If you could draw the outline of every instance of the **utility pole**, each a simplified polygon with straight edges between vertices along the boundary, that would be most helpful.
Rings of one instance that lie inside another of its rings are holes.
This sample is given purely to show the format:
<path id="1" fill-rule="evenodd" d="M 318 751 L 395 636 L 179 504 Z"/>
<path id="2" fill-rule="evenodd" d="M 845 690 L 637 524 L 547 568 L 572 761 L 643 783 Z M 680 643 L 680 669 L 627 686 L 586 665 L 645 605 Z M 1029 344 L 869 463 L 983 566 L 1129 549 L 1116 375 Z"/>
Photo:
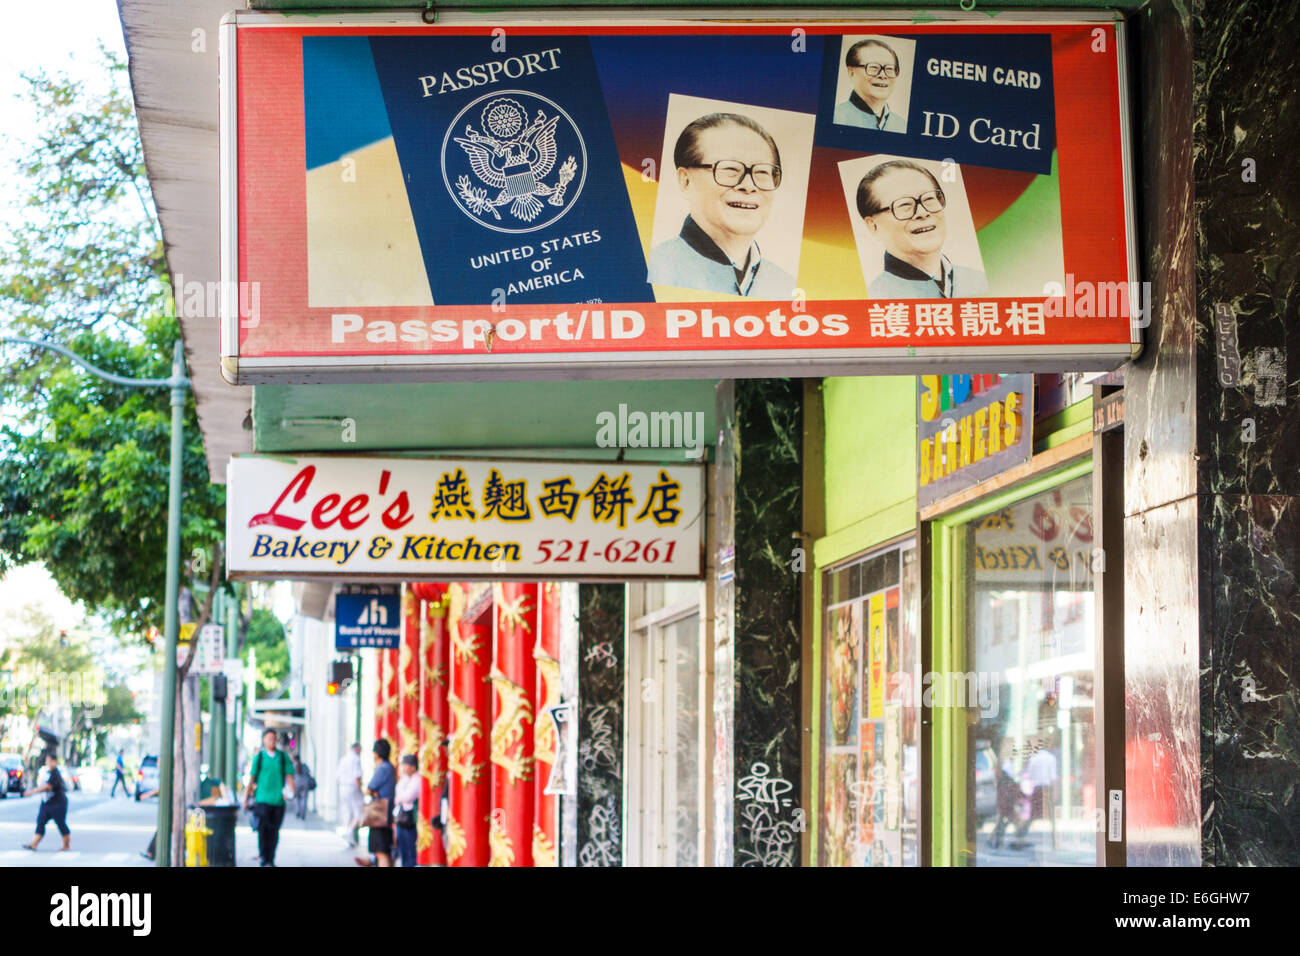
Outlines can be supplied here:
<path id="1" fill-rule="evenodd" d="M 361 669 L 363 656 L 357 652 L 354 656 L 355 661 L 354 670 L 353 691 L 355 698 L 355 722 L 354 741 L 362 744 L 362 673 Z"/>
<path id="2" fill-rule="evenodd" d="M 244 719 L 242 724 L 246 726 L 253 711 L 253 705 L 256 698 L 257 668 L 256 647 L 249 647 L 249 652 L 246 682 L 246 696 L 243 713 Z"/>
<path id="3" fill-rule="evenodd" d="M 227 785 L 234 794 L 238 765 L 239 736 L 236 720 L 237 700 L 232 694 L 229 698 L 229 721 L 225 731 L 224 765 L 221 769 Z M 238 585 L 232 585 L 231 598 L 227 603 L 226 660 L 236 660 L 238 655 L 238 632 L 240 617 L 240 589 Z"/>
<path id="4" fill-rule="evenodd" d="M 177 340 L 174 349 L 171 383 L 171 408 L 172 414 L 169 477 L 169 493 L 165 609 L 165 633 L 163 703 L 161 730 L 159 798 L 155 862 L 158 867 L 169 867 L 171 862 L 172 836 L 172 797 L 173 791 L 178 619 L 179 562 L 183 451 L 183 410 L 188 382 L 183 375 L 183 345 Z"/>
<path id="5" fill-rule="evenodd" d="M 159 801 L 157 821 L 158 837 L 155 858 L 156 866 L 170 867 L 174 753 L 178 620 L 178 604 L 183 447 L 183 410 L 190 381 L 185 377 L 183 346 L 179 340 L 174 344 L 172 374 L 167 379 L 141 379 L 122 376 L 101 369 L 57 343 L 4 335 L 0 341 L 53 351 L 64 356 L 105 381 L 131 388 L 166 388 L 170 389 L 171 420 L 164 629 L 165 634 L 163 694 L 163 709 L 160 717 L 161 739 L 159 758 Z"/>
<path id="6" fill-rule="evenodd" d="M 210 778 L 221 778 L 224 766 L 224 751 L 226 744 L 226 699 L 216 700 L 215 690 L 219 675 L 213 674 L 208 677 L 212 713 L 209 733 L 210 747 L 208 763 Z M 217 591 L 213 600 L 212 622 L 222 624 L 224 610 L 229 600 L 226 590 L 222 589 Z"/>

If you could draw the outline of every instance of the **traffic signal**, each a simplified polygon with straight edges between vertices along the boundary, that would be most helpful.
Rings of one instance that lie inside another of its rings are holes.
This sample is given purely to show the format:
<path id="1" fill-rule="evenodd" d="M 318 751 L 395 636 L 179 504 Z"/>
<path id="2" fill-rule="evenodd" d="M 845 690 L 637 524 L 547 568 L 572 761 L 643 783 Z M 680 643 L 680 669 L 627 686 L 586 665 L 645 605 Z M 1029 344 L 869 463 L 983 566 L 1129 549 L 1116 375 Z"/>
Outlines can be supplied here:
<path id="1" fill-rule="evenodd" d="M 211 692 L 211 697 L 213 701 L 225 701 L 228 695 L 227 678 L 225 674 L 215 674 L 212 679 Z"/>
<path id="2" fill-rule="evenodd" d="M 331 663 L 330 677 L 326 687 L 328 695 L 333 696 L 338 694 L 347 683 L 351 682 L 353 675 L 353 669 L 351 660 L 336 660 Z"/>

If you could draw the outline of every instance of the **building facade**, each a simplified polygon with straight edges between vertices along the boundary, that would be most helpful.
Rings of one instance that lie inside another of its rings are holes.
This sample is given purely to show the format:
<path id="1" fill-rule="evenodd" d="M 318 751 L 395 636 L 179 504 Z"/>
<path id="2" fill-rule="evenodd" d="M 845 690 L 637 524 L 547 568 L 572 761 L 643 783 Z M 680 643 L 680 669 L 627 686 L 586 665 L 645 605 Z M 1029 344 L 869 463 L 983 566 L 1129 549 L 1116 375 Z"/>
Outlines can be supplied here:
<path id="1" fill-rule="evenodd" d="M 427 756 L 421 830 L 422 863 L 455 865 L 978 866 L 1292 865 L 1300 860 L 1296 831 L 1295 582 L 1296 396 L 1284 368 L 1296 327 L 1295 188 L 1286 180 L 1297 135 L 1293 11 L 1209 0 L 1115 5 L 1126 20 L 1140 276 L 1149 299 L 1142 351 L 1117 371 L 1089 377 L 1023 368 L 984 373 L 621 381 L 226 385 L 220 378 L 215 315 L 182 317 L 214 481 L 232 453 L 448 456 L 680 464 L 680 450 L 598 447 L 597 416 L 621 405 L 702 415 L 708 494 L 701 580 L 564 582 L 407 581 L 404 643 L 397 651 L 361 649 L 364 732 Z M 217 159 L 215 48 L 179 61 L 167 45 L 189 45 L 194 22 L 215 33 L 224 5 L 120 0 L 141 129 L 173 272 L 216 280 L 217 187 L 210 170 L 176 154 Z M 311 714 L 345 703 L 320 696 L 333 653 L 304 655 Z M 351 729 L 336 713 L 314 739 L 317 768 L 333 765 Z M 329 607 L 299 608 L 303 639 L 325 642 L 331 629 Z M 867 19 L 877 5 L 831 7 Z"/>

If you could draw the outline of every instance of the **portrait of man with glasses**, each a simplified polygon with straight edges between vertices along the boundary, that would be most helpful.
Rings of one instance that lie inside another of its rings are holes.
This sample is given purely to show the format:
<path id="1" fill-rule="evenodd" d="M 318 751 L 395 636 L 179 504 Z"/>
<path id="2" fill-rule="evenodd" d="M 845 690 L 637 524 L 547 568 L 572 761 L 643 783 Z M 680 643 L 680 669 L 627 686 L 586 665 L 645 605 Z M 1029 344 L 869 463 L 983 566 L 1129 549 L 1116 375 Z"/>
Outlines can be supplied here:
<path id="1" fill-rule="evenodd" d="M 907 120 L 905 115 L 891 108 L 888 101 L 893 94 L 902 72 L 899 55 L 893 46 L 880 39 L 868 38 L 853 43 L 845 53 L 844 63 L 850 86 L 848 99 L 835 105 L 833 121 L 837 124 L 890 132 L 906 133 Z"/>
<path id="2" fill-rule="evenodd" d="M 780 151 L 773 136 L 753 118 L 732 112 L 713 112 L 694 119 L 679 134 L 672 155 L 678 189 L 689 211 L 676 235 L 651 249 L 647 281 L 681 288 L 767 299 L 789 299 L 795 289 L 795 277 L 763 254 L 755 235 L 766 225 L 783 178 Z"/>
<path id="3" fill-rule="evenodd" d="M 937 177 L 921 164 L 908 159 L 892 159 L 875 165 L 862 176 L 856 189 L 856 207 L 870 237 L 884 247 L 883 271 L 867 284 L 871 299 L 924 299 L 973 297 L 988 293 L 987 279 L 982 271 L 953 263 L 943 249 L 948 238 L 948 198 Z"/>

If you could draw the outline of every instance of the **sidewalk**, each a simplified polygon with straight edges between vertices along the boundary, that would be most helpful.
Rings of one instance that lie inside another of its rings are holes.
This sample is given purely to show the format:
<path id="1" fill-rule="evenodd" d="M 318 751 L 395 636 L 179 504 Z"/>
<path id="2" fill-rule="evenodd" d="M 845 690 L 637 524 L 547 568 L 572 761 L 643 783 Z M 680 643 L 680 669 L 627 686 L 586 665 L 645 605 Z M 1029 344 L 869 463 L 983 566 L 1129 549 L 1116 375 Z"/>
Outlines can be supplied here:
<path id="1" fill-rule="evenodd" d="M 306 820 L 299 820 L 291 813 L 287 814 L 281 828 L 275 863 L 278 867 L 340 867 L 357 868 L 353 858 L 357 853 L 334 832 L 333 825 L 313 812 L 308 814 Z M 236 867 L 256 867 L 260 864 L 257 855 L 257 834 L 249 827 L 247 814 L 240 812 L 236 833 Z"/>

